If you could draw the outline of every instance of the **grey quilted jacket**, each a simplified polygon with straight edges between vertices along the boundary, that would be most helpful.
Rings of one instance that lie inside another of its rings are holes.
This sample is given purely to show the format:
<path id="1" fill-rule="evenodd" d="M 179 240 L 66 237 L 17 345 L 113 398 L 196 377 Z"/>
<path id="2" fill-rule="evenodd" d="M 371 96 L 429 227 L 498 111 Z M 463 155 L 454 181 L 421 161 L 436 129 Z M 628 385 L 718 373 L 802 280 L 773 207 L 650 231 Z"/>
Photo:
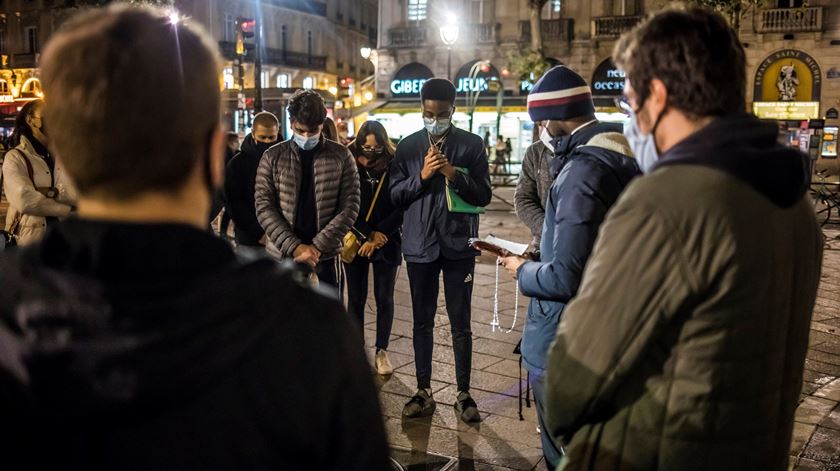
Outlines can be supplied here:
<path id="1" fill-rule="evenodd" d="M 264 154 L 259 165 L 255 186 L 255 202 L 257 217 L 267 236 L 266 251 L 276 259 L 291 258 L 294 251 L 301 242 L 294 232 L 301 171 L 298 147 L 291 139 L 269 148 Z M 314 182 L 318 233 L 312 243 L 322 254 L 322 261 L 334 258 L 340 251 L 344 236 L 357 218 L 360 203 L 359 182 L 356 163 L 348 150 L 339 143 L 322 138 L 320 149 L 314 158 Z"/>

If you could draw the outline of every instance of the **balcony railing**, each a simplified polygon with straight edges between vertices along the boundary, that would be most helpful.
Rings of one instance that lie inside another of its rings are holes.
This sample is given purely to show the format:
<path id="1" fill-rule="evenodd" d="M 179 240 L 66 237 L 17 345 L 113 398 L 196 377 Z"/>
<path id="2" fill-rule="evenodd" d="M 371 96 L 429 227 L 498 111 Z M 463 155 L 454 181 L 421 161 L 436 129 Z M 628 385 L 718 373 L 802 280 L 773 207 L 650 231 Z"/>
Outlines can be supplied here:
<path id="1" fill-rule="evenodd" d="M 468 43 L 495 43 L 498 39 L 498 34 L 500 27 L 500 23 L 485 23 L 481 24 L 467 24 L 462 27 L 463 40 Z"/>
<path id="2" fill-rule="evenodd" d="M 420 26 L 410 26 L 408 27 L 402 27 L 392 28 L 388 31 L 389 43 L 392 47 L 412 47 L 424 45 L 427 41 L 427 28 Z"/>
<path id="3" fill-rule="evenodd" d="M 279 65 L 283 65 L 314 70 L 325 70 L 327 59 L 325 56 L 319 56 L 273 48 L 265 48 L 262 60 L 264 64 Z M 231 61 L 237 59 L 235 43 L 222 41 L 219 44 L 223 56 Z M 254 62 L 253 44 L 246 44 L 246 53 L 244 59 L 245 62 Z"/>
<path id="4" fill-rule="evenodd" d="M 592 30 L 591 32 L 593 37 L 616 37 L 631 30 L 636 25 L 643 20 L 643 16 L 619 16 L 617 17 L 600 17 L 592 20 Z"/>
<path id="5" fill-rule="evenodd" d="M 756 20 L 755 30 L 759 33 L 783 33 L 806 32 L 816 32 L 823 31 L 823 7 L 805 7 L 801 8 L 764 9 L 759 11 Z"/>
<path id="6" fill-rule="evenodd" d="M 35 68 L 37 65 L 38 54 L 34 53 L 24 53 L 22 54 L 12 54 L 11 62 L 10 65 L 15 68 Z"/>
<path id="7" fill-rule="evenodd" d="M 541 20 L 541 35 L 544 42 L 551 41 L 565 41 L 569 42 L 573 40 L 574 36 L 574 20 L 570 18 L 562 18 L 564 19 Z M 520 21 L 520 40 L 523 42 L 529 42 L 531 39 L 531 26 L 530 21 Z"/>

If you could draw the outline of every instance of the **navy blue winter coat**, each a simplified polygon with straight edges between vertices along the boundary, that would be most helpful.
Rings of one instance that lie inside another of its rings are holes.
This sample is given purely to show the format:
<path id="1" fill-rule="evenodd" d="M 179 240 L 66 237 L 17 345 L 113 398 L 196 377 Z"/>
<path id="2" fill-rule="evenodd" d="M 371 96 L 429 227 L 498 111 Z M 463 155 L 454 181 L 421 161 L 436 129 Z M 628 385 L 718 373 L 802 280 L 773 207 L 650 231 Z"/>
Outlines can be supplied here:
<path id="1" fill-rule="evenodd" d="M 412 263 L 431 263 L 441 257 L 451 260 L 472 258 L 480 254 L 468 246 L 468 240 L 478 236 L 479 217 L 475 214 L 454 213 L 447 210 L 445 177 L 440 173 L 424 183 L 420 178 L 425 156 L 430 146 L 427 130 L 422 130 L 403 139 L 397 147 L 394 161 L 391 167 L 390 195 L 395 206 L 404 210 L 402 231 L 403 241 L 402 249 L 406 261 Z M 459 173 L 453 184 L 455 190 L 466 202 L 476 206 L 488 206 L 492 197 L 487 156 L 481 137 L 453 126 L 441 149 L 453 166 L 468 169 L 468 174 Z"/>
<path id="2" fill-rule="evenodd" d="M 566 305 L 577 293 L 585 266 L 607 212 L 630 181 L 641 173 L 624 136 L 620 132 L 621 126 L 605 123 L 597 123 L 582 129 L 558 144 L 558 157 L 552 164 L 558 164 L 559 172 L 551 187 L 546 205 L 546 211 L 540 248 L 541 261 L 523 263 L 518 272 L 519 285 L 523 294 L 532 298 L 528 311 L 521 347 L 523 359 L 527 369 L 534 374 L 541 374 L 545 368 L 548 349 L 555 336 L 562 313 Z"/>

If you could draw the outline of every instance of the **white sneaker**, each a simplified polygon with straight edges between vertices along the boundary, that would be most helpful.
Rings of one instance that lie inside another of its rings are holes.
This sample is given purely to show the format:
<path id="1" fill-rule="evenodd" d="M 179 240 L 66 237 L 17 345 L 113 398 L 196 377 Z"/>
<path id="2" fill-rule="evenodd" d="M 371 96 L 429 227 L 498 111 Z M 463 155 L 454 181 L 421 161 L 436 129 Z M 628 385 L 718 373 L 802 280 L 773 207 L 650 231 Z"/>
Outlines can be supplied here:
<path id="1" fill-rule="evenodd" d="M 391 375 L 394 369 L 389 359 L 385 350 L 379 350 L 375 356 L 375 365 L 377 373 L 381 375 Z"/>

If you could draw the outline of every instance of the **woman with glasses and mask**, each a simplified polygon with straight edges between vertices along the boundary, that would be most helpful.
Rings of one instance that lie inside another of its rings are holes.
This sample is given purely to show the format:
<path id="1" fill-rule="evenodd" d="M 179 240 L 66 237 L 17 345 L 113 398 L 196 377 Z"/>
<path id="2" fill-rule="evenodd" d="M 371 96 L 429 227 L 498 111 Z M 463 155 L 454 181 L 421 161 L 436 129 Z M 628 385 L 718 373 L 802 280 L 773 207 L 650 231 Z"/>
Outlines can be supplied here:
<path id="1" fill-rule="evenodd" d="M 14 132 L 11 138 L 11 145 L 15 147 L 5 154 L 2 169 L 2 184 L 9 206 L 5 224 L 6 230 L 14 236 L 18 245 L 26 245 L 41 239 L 49 226 L 62 217 L 68 216 L 72 210 L 75 203 L 75 191 L 66 174 L 57 167 L 55 160 L 48 150 L 44 122 L 42 116 L 43 100 L 35 100 L 26 104 L 17 115 Z"/>
<path id="2" fill-rule="evenodd" d="M 364 334 L 364 314 L 368 290 L 368 273 L 372 264 L 374 279 L 374 295 L 376 303 L 376 345 L 375 366 L 378 374 L 388 375 L 394 372 L 387 354 L 388 344 L 394 317 L 394 293 L 397 271 L 402 261 L 400 229 L 402 222 L 402 212 L 393 205 L 389 193 L 389 170 L 396 150 L 383 125 L 374 121 L 366 121 L 360 128 L 355 140 L 347 146 L 356 159 L 360 181 L 361 204 L 358 217 L 351 229 L 362 245 L 352 262 L 344 264 L 347 279 L 348 295 L 348 309 L 357 321 L 360 328 Z"/>

